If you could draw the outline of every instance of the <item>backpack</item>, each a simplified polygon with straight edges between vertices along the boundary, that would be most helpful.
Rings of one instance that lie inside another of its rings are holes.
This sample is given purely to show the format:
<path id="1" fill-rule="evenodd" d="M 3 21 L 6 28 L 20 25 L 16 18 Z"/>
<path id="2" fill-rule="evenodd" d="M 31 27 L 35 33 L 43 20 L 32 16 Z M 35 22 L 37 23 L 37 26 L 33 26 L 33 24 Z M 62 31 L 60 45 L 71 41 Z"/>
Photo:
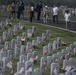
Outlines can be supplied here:
<path id="1" fill-rule="evenodd" d="M 8 11 L 12 11 L 12 6 L 10 5 L 8 5 L 7 9 Z"/>

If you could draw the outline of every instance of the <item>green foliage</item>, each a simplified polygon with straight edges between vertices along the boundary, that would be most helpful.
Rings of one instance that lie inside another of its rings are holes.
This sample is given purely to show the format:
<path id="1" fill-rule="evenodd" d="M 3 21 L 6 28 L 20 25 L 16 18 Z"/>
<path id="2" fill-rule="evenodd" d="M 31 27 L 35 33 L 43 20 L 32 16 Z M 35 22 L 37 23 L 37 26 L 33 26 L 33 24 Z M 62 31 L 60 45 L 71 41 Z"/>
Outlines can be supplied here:
<path id="1" fill-rule="evenodd" d="M 41 0 L 42 2 L 44 4 L 48 4 L 46 5 L 53 6 L 55 4 L 58 6 L 63 5 L 67 5 L 69 7 L 76 7 L 76 0 Z M 33 2 L 35 5 L 39 2 L 37 1 L 41 1 L 39 0 L 22 0 L 20 1 L 22 1 L 26 4 L 24 5 L 29 5 L 29 3 Z M 12 0 L 0 0 L 0 3 L 3 4 L 9 4 L 7 3 L 14 1 Z M 17 3 L 19 1 L 21 0 L 19 0 L 13 0 Z"/>

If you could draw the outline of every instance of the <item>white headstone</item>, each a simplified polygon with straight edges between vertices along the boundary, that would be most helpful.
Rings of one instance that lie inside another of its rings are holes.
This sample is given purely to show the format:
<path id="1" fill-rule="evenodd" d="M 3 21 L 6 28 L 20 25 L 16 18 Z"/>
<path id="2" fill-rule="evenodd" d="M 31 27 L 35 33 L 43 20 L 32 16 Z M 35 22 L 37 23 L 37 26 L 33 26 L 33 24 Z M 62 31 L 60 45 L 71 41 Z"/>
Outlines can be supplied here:
<path id="1" fill-rule="evenodd" d="M 50 67 L 53 62 L 53 58 L 51 56 L 47 56 L 47 68 L 51 68 Z"/>
<path id="2" fill-rule="evenodd" d="M 27 56 L 23 55 L 20 55 L 19 61 L 25 63 L 27 60 Z"/>
<path id="3" fill-rule="evenodd" d="M 17 40 L 16 39 L 12 39 L 11 42 L 11 47 L 12 49 L 17 48 L 18 44 L 17 45 Z"/>
<path id="4" fill-rule="evenodd" d="M 11 59 L 11 61 L 14 57 L 14 53 L 13 50 L 8 50 L 7 53 L 7 57 Z"/>
<path id="5" fill-rule="evenodd" d="M 5 43 L 5 49 L 6 51 L 10 49 L 11 47 L 10 43 L 11 42 L 7 41 Z"/>
<path id="6" fill-rule="evenodd" d="M 8 38 L 8 33 L 7 32 L 3 32 L 3 40 L 7 40 Z"/>
<path id="7" fill-rule="evenodd" d="M 0 52 L 0 60 L 4 62 L 4 60 L 6 57 L 6 52 L 2 52 L 1 54 Z"/>
<path id="8" fill-rule="evenodd" d="M 32 44 L 31 42 L 27 42 L 26 49 L 27 52 L 32 52 L 33 49 Z"/>
<path id="9" fill-rule="evenodd" d="M 49 43 L 48 46 L 48 52 L 50 55 L 53 51 L 53 47 L 52 43 Z"/>
<path id="10" fill-rule="evenodd" d="M 4 50 L 4 45 L 0 45 L 0 52 L 1 54 Z"/>
<path id="11" fill-rule="evenodd" d="M 34 68 L 35 75 L 42 75 L 42 71 L 38 68 L 36 68 L 35 70 Z"/>
<path id="12" fill-rule="evenodd" d="M 43 55 L 46 56 L 48 55 L 48 46 L 44 46 L 43 49 Z"/>
<path id="13" fill-rule="evenodd" d="M 35 61 L 34 60 L 34 58 L 33 53 L 27 53 L 27 60 L 31 62 Z"/>
<path id="14" fill-rule="evenodd" d="M 21 54 L 25 55 L 26 53 L 26 45 L 21 45 L 20 54 Z"/>
<path id="15" fill-rule="evenodd" d="M 41 57 L 40 64 L 40 69 L 42 70 L 47 69 L 47 58 L 45 57 Z"/>
<path id="16" fill-rule="evenodd" d="M 51 66 L 51 75 L 58 75 L 60 71 L 59 70 L 59 64 L 57 63 L 52 63 Z"/>
<path id="17" fill-rule="evenodd" d="M 33 70 L 33 62 L 27 61 L 25 63 L 25 71 L 32 72 Z"/>
<path id="18" fill-rule="evenodd" d="M 19 58 L 20 54 L 20 48 L 18 46 L 16 49 L 15 47 L 14 56 L 15 58 Z"/>
<path id="19" fill-rule="evenodd" d="M 14 34 L 14 32 L 12 28 L 10 28 L 9 27 L 8 32 L 9 37 L 13 36 Z"/>
<path id="20" fill-rule="evenodd" d="M 17 65 L 17 72 L 25 74 L 25 63 L 21 62 L 18 62 Z"/>
<path id="21" fill-rule="evenodd" d="M 19 22 L 19 29 L 23 29 L 24 25 L 23 22 Z"/>
<path id="22" fill-rule="evenodd" d="M 32 31 L 33 35 L 35 33 L 37 33 L 37 27 L 36 26 L 32 26 Z"/>
<path id="23" fill-rule="evenodd" d="M 22 44 L 21 37 L 22 36 L 17 36 L 17 44 L 20 45 Z"/>
<path id="24" fill-rule="evenodd" d="M 44 41 L 47 37 L 46 33 L 42 33 L 42 40 Z"/>
<path id="25" fill-rule="evenodd" d="M 32 35 L 32 29 L 28 29 L 27 32 L 27 36 L 28 38 L 32 37 L 33 33 Z"/>
<path id="26" fill-rule="evenodd" d="M 37 37 L 37 41 L 38 45 L 41 45 L 42 43 L 42 37 Z"/>
<path id="27" fill-rule="evenodd" d="M 32 40 L 32 44 L 33 48 L 37 47 L 38 45 L 37 40 Z"/>

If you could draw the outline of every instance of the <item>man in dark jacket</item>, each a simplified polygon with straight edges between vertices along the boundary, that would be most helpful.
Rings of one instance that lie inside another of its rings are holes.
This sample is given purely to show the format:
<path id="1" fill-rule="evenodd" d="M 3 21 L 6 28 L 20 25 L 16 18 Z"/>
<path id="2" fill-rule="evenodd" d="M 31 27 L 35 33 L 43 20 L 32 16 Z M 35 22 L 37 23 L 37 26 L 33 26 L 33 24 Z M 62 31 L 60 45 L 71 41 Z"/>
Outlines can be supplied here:
<path id="1" fill-rule="evenodd" d="M 37 13 L 37 20 L 40 20 L 41 13 L 42 7 L 42 2 L 40 1 L 37 5 L 36 9 Z"/>
<path id="2" fill-rule="evenodd" d="M 21 13 L 24 20 L 24 4 L 25 3 L 21 2 Z"/>
<path id="3" fill-rule="evenodd" d="M 17 20 L 21 19 L 20 18 L 21 10 L 21 2 L 18 2 L 17 5 Z"/>
<path id="4" fill-rule="evenodd" d="M 13 1 L 12 4 L 12 18 L 15 18 L 15 7 L 16 9 L 15 1 Z"/>

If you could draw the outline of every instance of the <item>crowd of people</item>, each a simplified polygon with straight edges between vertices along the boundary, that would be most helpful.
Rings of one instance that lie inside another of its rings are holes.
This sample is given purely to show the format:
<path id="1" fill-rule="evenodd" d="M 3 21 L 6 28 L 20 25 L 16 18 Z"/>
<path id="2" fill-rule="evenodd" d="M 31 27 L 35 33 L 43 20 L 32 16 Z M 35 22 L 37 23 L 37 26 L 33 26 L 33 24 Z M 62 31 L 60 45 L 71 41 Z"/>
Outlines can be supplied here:
<path id="1" fill-rule="evenodd" d="M 17 14 L 17 20 L 21 19 L 20 18 L 20 15 L 22 15 L 24 19 L 24 3 L 20 1 L 16 4 L 15 5 L 15 1 L 14 1 L 10 3 L 9 3 L 7 8 L 8 14 L 9 19 L 13 19 L 16 18 L 16 12 Z M 16 8 L 17 8 L 17 9 L 16 10 Z"/>
<path id="2" fill-rule="evenodd" d="M 37 18 L 37 20 L 40 20 L 41 14 L 42 13 L 42 16 L 43 16 L 43 21 L 44 23 L 47 23 L 48 20 L 48 17 L 50 12 L 49 12 L 48 6 L 47 5 L 43 6 L 42 2 L 40 1 L 38 2 L 38 4 L 35 6 L 34 3 L 30 3 L 28 10 L 30 16 L 30 22 L 32 22 L 33 18 L 36 17 Z M 18 21 L 20 18 L 21 15 L 22 15 L 22 19 L 24 19 L 24 10 L 26 9 L 24 8 L 24 3 L 20 1 L 17 4 L 15 4 L 15 1 L 13 1 L 12 3 L 9 4 L 7 8 L 9 15 L 8 15 L 9 19 L 14 19 L 14 18 L 17 18 Z M 59 10 L 58 7 L 56 5 L 53 6 L 53 8 L 51 12 L 52 12 L 52 15 L 53 15 L 53 23 L 55 24 L 56 23 L 59 24 L 59 20 L 58 20 L 58 12 L 59 12 Z M 64 18 L 65 18 L 66 29 L 67 29 L 67 25 L 69 24 L 70 18 L 71 16 L 69 10 L 67 10 L 65 11 Z M 16 13 L 17 13 L 17 16 L 16 16 Z M 18 8 L 16 9 L 16 8 Z M 35 14 L 37 14 L 35 15 Z M 37 16 L 36 16 L 37 15 Z"/>

